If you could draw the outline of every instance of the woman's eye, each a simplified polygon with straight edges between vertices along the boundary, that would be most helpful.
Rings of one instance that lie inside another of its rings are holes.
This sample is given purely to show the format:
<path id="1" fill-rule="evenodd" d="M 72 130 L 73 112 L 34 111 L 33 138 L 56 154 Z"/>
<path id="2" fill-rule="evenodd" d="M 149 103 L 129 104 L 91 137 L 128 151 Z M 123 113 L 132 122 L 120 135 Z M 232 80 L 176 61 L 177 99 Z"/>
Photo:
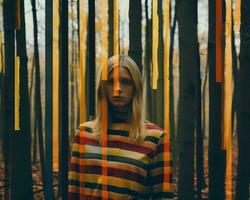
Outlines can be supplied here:
<path id="1" fill-rule="evenodd" d="M 121 84 L 129 86 L 130 85 L 132 85 L 132 81 L 130 80 L 121 80 Z"/>

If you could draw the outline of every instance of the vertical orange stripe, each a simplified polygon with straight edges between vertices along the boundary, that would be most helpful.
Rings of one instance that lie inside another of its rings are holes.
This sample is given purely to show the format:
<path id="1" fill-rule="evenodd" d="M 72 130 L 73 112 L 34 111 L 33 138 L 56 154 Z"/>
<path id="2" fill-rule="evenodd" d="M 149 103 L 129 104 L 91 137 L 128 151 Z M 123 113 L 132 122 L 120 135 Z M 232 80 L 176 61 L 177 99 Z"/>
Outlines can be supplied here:
<path id="1" fill-rule="evenodd" d="M 104 97 L 101 102 L 101 127 L 101 131 L 102 151 L 102 177 L 101 175 L 102 183 L 102 199 L 108 199 L 107 184 L 108 186 L 107 179 L 107 125 L 108 121 L 107 116 L 107 101 Z M 102 62 L 102 81 L 108 80 L 107 79 L 107 71 L 108 51 L 108 32 L 104 30 L 102 33 L 103 33 L 102 38 L 102 48 L 104 52 L 103 51 Z M 109 8 L 105 7 L 106 10 L 105 17 L 102 18 L 102 23 L 103 27 L 108 27 L 108 23 L 107 18 L 108 9 Z M 105 4 L 105 0 L 102 0 L 102 4 Z"/>
<path id="2" fill-rule="evenodd" d="M 15 22 L 15 26 L 16 30 L 20 30 L 20 26 L 21 22 L 20 17 L 20 0 L 16 0 L 16 9 Z"/>
<path id="3" fill-rule="evenodd" d="M 102 199 L 108 199 L 107 186 L 107 101 L 106 99 L 102 99 L 101 105 L 102 121 L 101 132 L 102 150 Z"/>
<path id="4" fill-rule="evenodd" d="M 80 187 L 79 191 L 80 197 L 81 197 L 85 195 L 85 172 L 84 159 L 79 159 L 79 166 L 82 166 L 82 170 L 80 176 L 79 174 Z M 82 153 L 84 153 L 84 145 L 79 145 L 79 151 L 80 155 Z M 80 136 L 85 135 L 84 130 L 79 129 L 81 130 L 80 131 L 79 136 L 82 137 Z"/>
<path id="5" fill-rule="evenodd" d="M 216 82 L 222 82 L 222 0 L 217 0 L 216 3 Z"/>
<path id="6" fill-rule="evenodd" d="M 59 169 L 59 165 L 58 167 L 59 161 L 59 143 L 58 145 L 59 136 L 58 132 L 59 132 L 59 85 L 59 26 L 60 22 L 59 11 L 59 0 L 54 0 L 53 5 L 53 11 L 54 15 L 53 20 L 53 171 L 58 171 Z"/>
<path id="7" fill-rule="evenodd" d="M 170 159 L 170 155 L 166 152 L 170 152 L 169 145 L 169 126 L 169 30 L 169 12 L 170 12 L 169 8 L 169 4 L 170 4 L 169 0 L 165 0 L 164 3 L 164 9 L 165 7 L 164 14 L 164 26 L 165 30 L 164 45 L 164 128 L 166 135 L 164 139 L 164 182 L 163 187 L 164 185 L 164 190 L 169 190 L 170 188 L 170 178 L 169 173 L 170 175 L 170 168 L 166 166 L 165 165 L 165 161 L 169 161 Z"/>
<path id="8" fill-rule="evenodd" d="M 102 59 L 101 63 L 102 69 L 102 80 L 107 80 L 107 73 L 108 49 L 108 30 L 107 28 L 103 28 L 102 33 Z M 102 27 L 108 27 L 108 6 L 107 8 L 108 3 L 107 0 L 102 0 L 101 2 L 101 6 L 104 13 L 101 19 L 102 21 L 101 20 Z"/>
<path id="9" fill-rule="evenodd" d="M 232 131 L 231 133 L 232 127 L 232 114 L 231 116 L 232 108 L 232 96 L 233 92 L 232 87 L 233 87 L 232 68 L 232 47 L 231 43 L 232 39 L 232 2 L 231 0 L 227 0 L 226 3 L 226 25 L 225 29 L 226 31 L 225 37 L 226 35 L 225 61 L 225 68 L 223 84 L 224 84 L 223 90 L 224 94 L 224 120 L 223 124 L 224 138 L 224 148 L 226 151 L 226 176 L 225 180 L 226 192 L 226 198 L 227 200 L 231 200 L 232 198 Z"/>
<path id="10" fill-rule="evenodd" d="M 114 56 L 115 54 L 114 61 L 114 95 L 118 95 L 118 90 L 117 90 L 119 86 L 119 65 L 118 67 L 119 61 L 119 15 L 118 0 L 115 0 L 113 1 L 114 5 L 113 4 L 114 12 L 114 39 L 113 43 L 114 47 L 113 46 L 114 52 Z"/>
<path id="11" fill-rule="evenodd" d="M 235 0 L 235 5 L 234 14 L 234 18 L 235 32 L 239 32 L 240 28 L 241 12 L 241 0 Z"/>

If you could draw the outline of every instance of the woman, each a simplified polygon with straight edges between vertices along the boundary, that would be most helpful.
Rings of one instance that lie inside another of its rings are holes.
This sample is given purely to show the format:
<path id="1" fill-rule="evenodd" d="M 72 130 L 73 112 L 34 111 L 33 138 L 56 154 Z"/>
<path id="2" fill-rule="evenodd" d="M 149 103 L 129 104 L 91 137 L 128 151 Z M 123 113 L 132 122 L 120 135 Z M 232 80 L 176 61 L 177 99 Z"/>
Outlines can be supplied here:
<path id="1" fill-rule="evenodd" d="M 168 189 L 163 188 L 164 167 L 163 156 L 163 145 L 164 137 L 163 130 L 156 125 L 148 122 L 144 119 L 142 82 L 140 72 L 135 62 L 129 56 L 124 55 L 117 57 L 115 56 L 109 59 L 107 70 L 108 81 L 102 80 L 100 75 L 97 90 L 97 100 L 96 119 L 80 125 L 80 130 L 74 137 L 70 164 L 69 179 L 69 199 L 112 199 L 116 200 L 137 199 L 173 199 L 172 187 L 171 160 L 165 160 L 165 168 L 167 165 L 169 173 L 165 174 L 170 182 L 166 183 Z M 119 73 L 119 80 L 114 85 L 114 67 L 115 59 L 120 60 L 117 62 Z M 102 104 L 105 100 L 107 103 L 107 112 L 102 110 Z M 103 147 L 105 136 L 106 140 L 107 148 Z M 106 118 L 107 129 L 105 129 L 104 122 Z M 102 176 L 105 171 L 107 176 Z M 106 131 L 103 135 L 103 130 L 108 130 Z M 106 158 L 106 163 L 102 160 Z M 105 151 L 106 157 L 103 154 Z"/>

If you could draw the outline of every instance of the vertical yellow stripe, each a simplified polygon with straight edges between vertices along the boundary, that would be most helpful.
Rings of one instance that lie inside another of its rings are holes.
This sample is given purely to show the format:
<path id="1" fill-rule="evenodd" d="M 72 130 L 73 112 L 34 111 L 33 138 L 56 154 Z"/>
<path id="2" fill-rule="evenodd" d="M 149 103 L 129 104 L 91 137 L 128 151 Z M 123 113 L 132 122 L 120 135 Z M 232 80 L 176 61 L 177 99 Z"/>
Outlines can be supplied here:
<path id="1" fill-rule="evenodd" d="M 20 131 L 20 117 L 19 119 L 20 115 L 19 111 L 20 105 L 20 59 L 17 55 L 15 58 L 15 131 Z"/>
<path id="2" fill-rule="evenodd" d="M 58 156 L 59 148 L 58 140 L 59 142 L 59 25 L 60 21 L 59 12 L 59 0 L 55 0 L 53 6 L 53 11 L 54 15 L 53 20 L 53 169 L 54 171 L 58 171 L 58 166 L 59 160 Z"/>
<path id="3" fill-rule="evenodd" d="M 1 47 L 2 60 L 1 58 L 2 66 L 1 64 L 2 68 L 0 72 L 5 73 L 5 51 L 4 47 L 2 43 L 2 37 L 3 39 L 2 34 L 2 32 L 0 32 L 1 44 L 0 48 Z"/>
<path id="4" fill-rule="evenodd" d="M 18 30 L 20 30 L 20 26 L 21 22 L 20 17 L 20 0 L 16 0 L 16 8 L 15 23 L 15 28 Z"/>
<path id="5" fill-rule="evenodd" d="M 101 131 L 102 151 L 102 199 L 108 199 L 107 186 L 108 185 L 107 178 L 107 132 L 108 118 L 107 111 L 108 113 L 107 104 L 107 99 L 103 98 L 101 104 L 101 112 L 102 116 L 101 123 Z M 102 72 L 101 77 L 102 75 L 102 81 L 107 80 L 107 71 L 108 51 L 108 14 L 107 16 L 108 10 L 108 6 L 107 8 L 108 3 L 107 0 L 103 0 L 101 1 L 102 5 L 103 17 L 102 16 L 101 23 L 103 28 L 102 35 Z M 118 45 L 113 45 L 116 46 Z"/>
<path id="6" fill-rule="evenodd" d="M 159 71 L 158 73 L 158 34 L 159 24 L 157 9 L 158 11 L 158 2 L 157 0 L 153 0 L 152 3 L 153 8 L 152 13 L 152 23 L 153 21 L 152 30 L 152 36 L 153 34 L 152 41 L 152 65 L 153 69 L 152 78 L 152 89 L 157 89 L 158 75 Z"/>
<path id="7" fill-rule="evenodd" d="M 114 61 L 114 95 L 118 95 L 118 91 L 117 89 L 119 86 L 119 65 L 118 67 L 119 61 L 119 13 L 118 0 L 115 0 L 113 1 L 114 5 L 113 4 L 114 12 L 114 35 L 113 39 L 114 39 L 113 43 L 114 47 L 114 56 L 115 54 Z"/>
<path id="8" fill-rule="evenodd" d="M 165 0 L 164 3 L 164 26 L 165 30 L 164 41 L 164 128 L 166 135 L 164 139 L 164 161 L 166 161 L 170 160 L 170 155 L 165 152 L 169 152 L 169 149 L 167 149 L 169 141 L 169 126 L 169 77 L 169 34 L 170 30 L 169 13 L 169 4 L 170 4 L 169 0 Z M 164 190 L 168 190 L 170 189 L 170 185 L 168 184 L 170 181 L 168 174 L 170 174 L 170 169 L 164 166 L 164 185 L 163 183 Z"/>
<path id="9" fill-rule="evenodd" d="M 0 30 L 0 73 L 2 73 L 3 66 L 2 59 L 3 61 L 2 47 L 2 33 Z"/>
<path id="10" fill-rule="evenodd" d="M 86 58 L 86 38 L 87 20 L 87 16 L 85 11 L 84 8 L 85 1 L 79 1 L 79 12 L 80 17 L 79 28 L 79 38 L 80 42 L 79 57 L 80 78 L 79 96 L 80 108 L 80 123 L 86 122 L 85 121 L 85 101 L 86 103 L 85 96 L 85 76 L 86 68 L 85 64 Z"/>
<path id="11" fill-rule="evenodd" d="M 108 1 L 106 0 L 102 0 L 101 3 L 102 11 L 104 12 L 102 17 L 101 20 L 102 20 L 101 23 L 103 28 L 102 31 L 102 59 L 101 63 L 102 69 L 102 80 L 107 80 L 107 70 L 108 52 L 108 28 L 107 30 L 108 24 L 108 9 L 107 4 L 108 6 Z"/>
<path id="12" fill-rule="evenodd" d="M 226 188 L 226 198 L 227 200 L 231 200 L 232 198 L 232 138 L 232 132 L 231 134 L 232 126 L 232 121 L 231 117 L 232 107 L 232 97 L 233 89 L 232 91 L 233 86 L 232 73 L 232 47 L 231 43 L 232 35 L 232 0 L 227 0 L 226 3 L 226 35 L 225 58 L 225 62 L 224 83 L 224 115 L 223 113 L 224 119 L 223 124 L 224 138 L 224 142 L 223 146 L 226 151 L 226 180 L 225 178 L 226 184 L 225 182 Z"/>
<path id="13" fill-rule="evenodd" d="M 103 186 L 102 191 L 102 199 L 108 199 L 107 186 L 108 185 L 107 180 L 107 122 L 108 124 L 107 115 L 107 101 L 106 99 L 102 99 L 101 106 L 101 111 L 102 115 L 101 124 L 102 122 L 101 129 L 102 151 L 102 182 Z M 102 32 L 102 80 L 107 80 L 107 70 L 108 50 L 108 34 L 107 29 L 103 28 L 105 29 Z M 102 5 L 102 9 L 103 8 L 105 12 L 103 15 L 101 25 L 102 23 L 102 27 L 108 27 L 108 19 L 107 12 L 108 14 L 108 9 L 107 4 L 109 3 L 105 0 L 101 0 Z"/>
<path id="14" fill-rule="evenodd" d="M 241 16 L 241 0 L 235 0 L 235 6 L 234 15 L 234 19 L 235 31 L 238 32 L 239 32 L 240 28 Z"/>

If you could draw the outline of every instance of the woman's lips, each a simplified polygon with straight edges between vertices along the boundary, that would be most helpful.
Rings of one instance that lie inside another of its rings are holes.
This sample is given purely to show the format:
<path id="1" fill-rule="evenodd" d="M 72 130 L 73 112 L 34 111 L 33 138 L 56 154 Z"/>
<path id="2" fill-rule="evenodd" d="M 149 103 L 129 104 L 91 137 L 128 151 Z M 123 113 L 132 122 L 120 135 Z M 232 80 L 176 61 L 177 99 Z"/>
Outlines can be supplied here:
<path id="1" fill-rule="evenodd" d="M 112 100 L 116 101 L 120 101 L 124 100 L 124 97 L 116 96 L 111 98 L 113 99 Z"/>

